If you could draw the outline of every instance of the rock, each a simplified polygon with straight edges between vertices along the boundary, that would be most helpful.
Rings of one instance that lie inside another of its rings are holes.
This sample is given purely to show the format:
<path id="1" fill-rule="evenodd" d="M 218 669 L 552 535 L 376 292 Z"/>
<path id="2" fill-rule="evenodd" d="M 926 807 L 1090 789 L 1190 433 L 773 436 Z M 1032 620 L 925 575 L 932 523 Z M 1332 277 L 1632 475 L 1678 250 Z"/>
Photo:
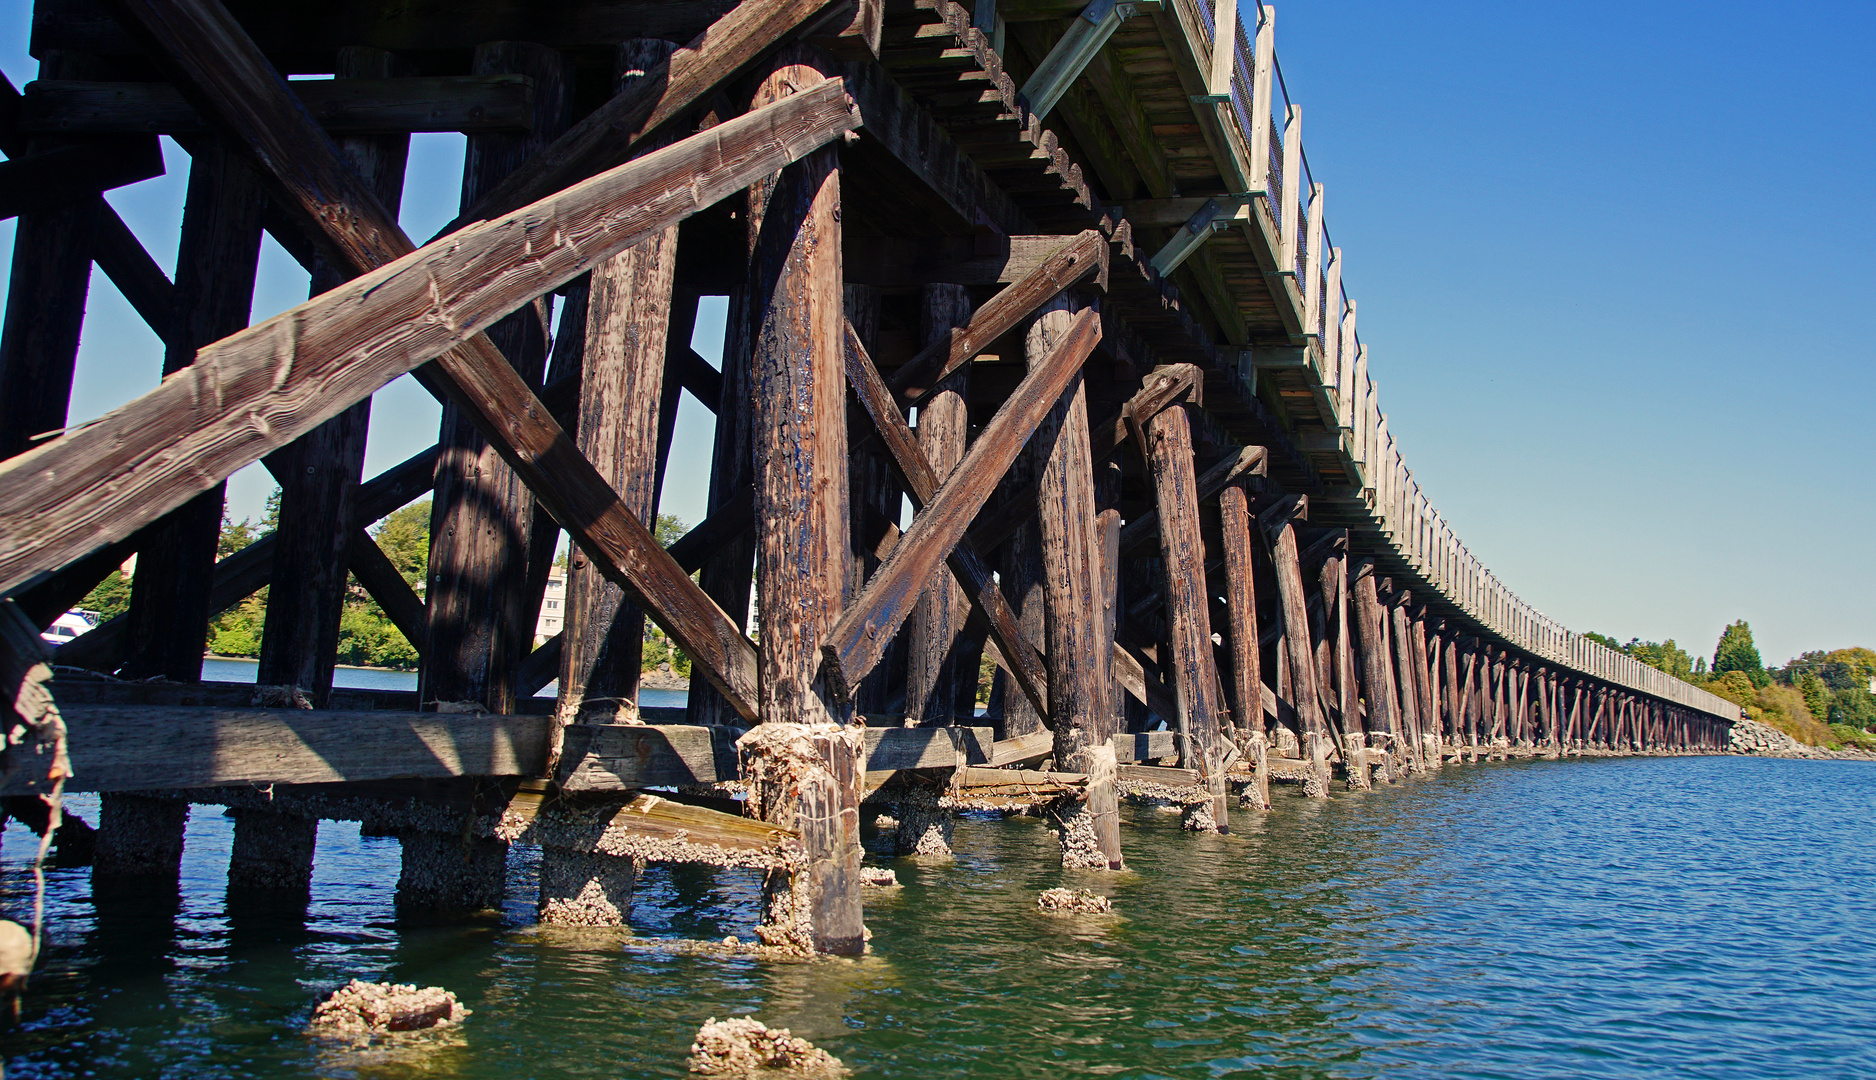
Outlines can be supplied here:
<path id="1" fill-rule="evenodd" d="M 1114 910 L 1111 902 L 1106 897 L 1085 888 L 1074 890 L 1063 888 L 1054 888 L 1042 892 L 1038 899 L 1038 908 L 1045 912 L 1080 913 L 1110 913 Z"/>
<path id="2" fill-rule="evenodd" d="M 774 1077 L 778 1076 L 824 1078 L 846 1076 L 847 1072 L 838 1059 L 805 1040 L 793 1037 L 788 1029 L 772 1029 L 750 1017 L 733 1017 L 721 1022 L 712 1017 L 700 1028 L 690 1051 L 689 1069 L 694 1074 L 736 1077 Z"/>
<path id="3" fill-rule="evenodd" d="M 860 869 L 861 882 L 863 886 L 889 888 L 899 887 L 899 883 L 893 870 L 886 868 L 863 865 Z"/>
<path id="4" fill-rule="evenodd" d="M 419 988 L 409 984 L 367 983 L 354 979 L 317 1006 L 311 1021 L 313 1026 L 335 1034 L 364 1035 L 418 1030 L 458 1023 L 471 1013 L 453 994 L 438 987 Z"/>
<path id="5" fill-rule="evenodd" d="M 0 992 L 17 993 L 22 989 L 33 969 L 36 957 L 34 944 L 31 932 L 19 923 L 8 920 L 0 919 Z"/>

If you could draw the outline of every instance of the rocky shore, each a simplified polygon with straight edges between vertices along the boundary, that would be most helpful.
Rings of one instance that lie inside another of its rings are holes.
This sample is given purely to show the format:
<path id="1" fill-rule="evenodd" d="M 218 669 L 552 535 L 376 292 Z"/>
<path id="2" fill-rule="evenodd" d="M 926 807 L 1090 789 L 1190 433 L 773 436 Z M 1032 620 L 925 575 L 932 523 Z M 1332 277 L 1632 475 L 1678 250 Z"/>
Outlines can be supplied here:
<path id="1" fill-rule="evenodd" d="M 1740 720 L 1733 724 L 1728 750 L 1732 753 L 1759 756 L 1829 760 L 1853 760 L 1876 761 L 1876 753 L 1853 748 L 1834 750 L 1804 744 L 1772 726 L 1750 720 Z"/>

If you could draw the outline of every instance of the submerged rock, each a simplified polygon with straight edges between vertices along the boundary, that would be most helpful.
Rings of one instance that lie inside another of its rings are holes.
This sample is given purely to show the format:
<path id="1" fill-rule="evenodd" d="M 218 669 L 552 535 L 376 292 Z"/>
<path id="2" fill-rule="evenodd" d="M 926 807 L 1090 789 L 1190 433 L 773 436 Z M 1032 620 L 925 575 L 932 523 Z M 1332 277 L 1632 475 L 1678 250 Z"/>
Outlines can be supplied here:
<path id="1" fill-rule="evenodd" d="M 900 883 L 896 880 L 896 873 L 888 868 L 863 865 L 860 869 L 861 882 L 863 886 L 889 888 L 898 887 Z"/>
<path id="2" fill-rule="evenodd" d="M 471 1013 L 453 994 L 438 987 L 419 988 L 409 984 L 367 983 L 354 979 L 317 1006 L 311 1021 L 314 1028 L 337 1034 L 360 1035 L 419 1030 L 458 1023 Z"/>
<path id="3" fill-rule="evenodd" d="M 1084 913 L 1110 913 L 1114 910 L 1111 900 L 1088 889 L 1053 888 L 1042 892 L 1038 899 L 1038 908 L 1045 912 Z"/>
<path id="4" fill-rule="evenodd" d="M 772 1029 L 750 1017 L 734 1017 L 721 1021 L 712 1017 L 701 1027 L 691 1048 L 689 1068 L 692 1073 L 715 1076 L 744 1077 L 786 1076 L 792 1077 L 831 1078 L 848 1075 L 840 1060 L 804 1040 L 793 1036 L 788 1029 Z"/>

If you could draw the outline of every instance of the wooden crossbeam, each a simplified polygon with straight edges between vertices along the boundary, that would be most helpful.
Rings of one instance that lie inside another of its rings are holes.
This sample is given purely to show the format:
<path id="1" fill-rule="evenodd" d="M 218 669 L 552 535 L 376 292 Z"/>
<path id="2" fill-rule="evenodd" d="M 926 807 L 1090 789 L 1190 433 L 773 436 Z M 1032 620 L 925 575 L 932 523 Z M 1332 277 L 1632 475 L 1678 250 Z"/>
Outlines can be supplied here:
<path id="1" fill-rule="evenodd" d="M 10 218 L 25 213 L 50 209 L 83 199 L 94 197 L 104 191 L 163 175 L 164 167 L 159 147 L 150 136 L 100 137 L 31 153 L 0 162 L 0 218 Z"/>
<path id="2" fill-rule="evenodd" d="M 526 76 L 506 74 L 469 76 L 337 79 L 294 82 L 291 90 L 330 134 L 383 134 L 423 132 L 478 132 L 528 130 L 532 125 L 532 83 Z M 87 82 L 46 80 L 26 85 L 19 124 L 22 131 L 51 133 L 120 132 L 172 134 L 205 132 L 210 126 L 172 85 L 149 82 Z"/>
<path id="3" fill-rule="evenodd" d="M 1031 272 L 979 307 L 965 327 L 953 329 L 950 335 L 933 343 L 897 369 L 887 384 L 901 409 L 917 405 L 943 380 L 1056 296 L 1091 276 L 1105 289 L 1109 254 L 1106 240 L 1097 230 L 1085 230 L 1063 246 Z"/>
<path id="4" fill-rule="evenodd" d="M 292 438 L 438 352 L 440 378 L 494 446 L 607 575 L 629 589 L 743 716 L 755 716 L 756 662 L 754 647 L 668 556 L 587 461 L 481 330 L 529 299 L 570 280 L 585 268 L 808 153 L 858 123 L 837 80 L 822 84 L 602 174 L 531 206 L 418 251 L 340 159 L 334 146 L 215 0 L 124 0 L 177 84 L 270 181 L 277 195 L 319 231 L 343 266 L 374 271 L 264 324 L 206 348 L 188 372 L 80 432 L 10 461 L 0 476 L 0 520 L 30 521 L 55 491 L 68 525 L 0 546 L 0 579 L 15 584 L 80 541 L 127 530 Z M 183 438 L 172 438 L 193 401 L 205 414 Z M 528 274 L 490 276 L 485 269 L 526 262 Z M 559 244 L 543 249 L 534 230 L 550 226 Z M 104 474 L 120 481 L 103 490 Z"/>
<path id="5" fill-rule="evenodd" d="M 1092 461 L 1103 461 L 1122 443 L 1132 436 L 1132 429 L 1124 420 L 1129 415 L 1149 416 L 1189 394 L 1196 394 L 1204 375 L 1195 365 L 1175 365 L 1152 373 L 1144 386 L 1122 409 L 1102 421 L 1090 425 L 1090 450 Z M 1034 518 L 1037 512 L 1038 483 L 1032 482 L 1010 496 L 997 508 L 980 515 L 967 537 L 981 551 L 991 551 L 1022 523 Z"/>
<path id="6" fill-rule="evenodd" d="M 1267 467 L 1267 449 L 1260 446 L 1243 447 L 1235 454 L 1227 455 L 1206 470 L 1196 481 L 1197 498 L 1202 501 L 1215 497 L 1225 486 L 1238 477 L 1246 475 L 1264 475 Z M 1159 529 L 1159 516 L 1156 509 L 1149 509 L 1123 527 L 1120 539 L 1121 551 L 1127 551 L 1157 538 Z"/>
<path id="7" fill-rule="evenodd" d="M 854 14 L 855 0 L 744 0 L 664 61 L 647 67 L 645 73 L 523 164 L 437 235 L 450 233 L 470 222 L 495 217 L 628 160 L 635 145 L 661 126 L 688 111 L 773 46 L 809 26 Z"/>
<path id="8" fill-rule="evenodd" d="M 127 791 L 250 785 L 375 781 L 392 779 L 538 775 L 544 767 L 548 717 L 143 705 L 123 706 L 72 704 L 63 707 L 76 772 L 66 790 Z M 23 770 L 8 779 L 0 793 L 15 794 L 25 789 Z"/>
<path id="9" fill-rule="evenodd" d="M 1030 373 L 942 486 L 852 327 L 847 327 L 847 370 L 850 384 L 900 467 L 910 496 L 921 511 L 910 532 L 900 539 L 856 602 L 846 610 L 824 647 L 829 667 L 850 691 L 878 661 L 886 645 L 910 611 L 940 557 L 946 558 L 971 601 L 984 613 L 997 647 L 1013 666 L 1012 673 L 1041 716 L 1046 716 L 1047 675 L 978 551 L 962 539 L 969 522 L 1100 338 L 1098 313 L 1085 311 L 1057 349 Z"/>

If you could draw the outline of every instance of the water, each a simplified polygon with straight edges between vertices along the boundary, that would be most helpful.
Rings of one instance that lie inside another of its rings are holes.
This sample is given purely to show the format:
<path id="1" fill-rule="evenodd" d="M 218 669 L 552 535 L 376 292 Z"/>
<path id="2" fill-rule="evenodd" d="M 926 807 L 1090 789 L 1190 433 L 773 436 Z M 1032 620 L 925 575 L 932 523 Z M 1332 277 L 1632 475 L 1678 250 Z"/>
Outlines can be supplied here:
<path id="1" fill-rule="evenodd" d="M 340 666 L 334 671 L 334 686 L 340 688 L 415 691 L 417 684 L 417 672 Z M 226 682 L 256 682 L 258 662 L 249 658 L 204 658 L 202 678 L 207 681 Z M 641 688 L 639 697 L 640 705 L 648 707 L 684 707 L 687 700 L 687 691 Z M 542 688 L 535 696 L 543 698 L 556 698 L 558 691 L 556 681 Z"/>
<path id="2" fill-rule="evenodd" d="M 1862 764 L 1702 757 L 1449 767 L 1437 779 L 1315 804 L 1285 796 L 1267 818 L 1234 812 L 1230 837 L 1181 835 L 1174 816 L 1142 811 L 1122 834 L 1134 873 L 1110 876 L 1060 871 L 1051 834 L 1033 819 L 960 821 L 953 864 L 894 863 L 905 889 L 868 898 L 871 957 L 792 964 L 670 956 L 624 947 L 615 935 L 545 931 L 530 920 L 531 851 L 515 850 L 508 908 L 477 922 L 399 929 L 391 921 L 397 842 L 359 838 L 356 825 L 322 823 L 313 903 L 303 922 L 225 910 L 222 892 L 231 823 L 206 807 L 192 815 L 177 917 L 92 904 L 84 870 L 51 873 L 52 940 L 20 1029 L 4 1034 L 7 1077 L 681 1077 L 688 1039 L 706 1017 L 745 1013 L 792 1028 L 843 1058 L 861 1077 L 1829 1077 L 1876 1076 L 1867 1010 L 1876 997 L 1876 841 L 1868 827 L 1876 770 Z M 351 976 L 447 986 L 476 1010 L 456 1042 L 424 1060 L 364 1059 L 318 1046 L 300 1033 L 314 1001 Z M 750 937 L 756 880 L 744 872 L 652 868 L 642 875 L 633 928 L 640 936 Z M 1034 911 L 1035 893 L 1056 884 L 1090 884 L 1115 898 L 1117 918 L 1061 919 Z M 25 911 L 27 835 L 16 824 L 5 835 L 2 904 L 16 918 Z"/>

